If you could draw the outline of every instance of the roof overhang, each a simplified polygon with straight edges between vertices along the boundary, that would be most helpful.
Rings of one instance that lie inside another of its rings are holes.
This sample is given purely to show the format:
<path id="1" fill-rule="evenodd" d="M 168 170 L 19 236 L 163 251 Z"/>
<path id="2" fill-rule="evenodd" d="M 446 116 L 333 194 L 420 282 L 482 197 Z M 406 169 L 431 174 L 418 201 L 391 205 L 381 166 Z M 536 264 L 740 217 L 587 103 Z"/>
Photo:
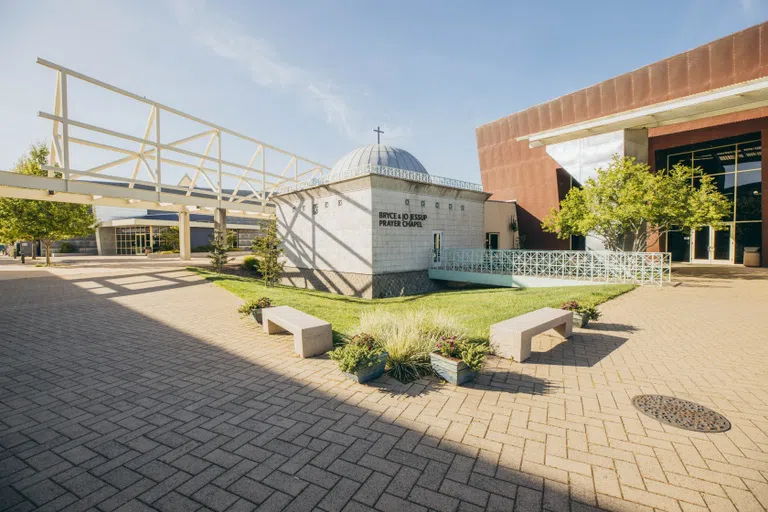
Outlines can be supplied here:
<path id="1" fill-rule="evenodd" d="M 138 226 L 157 226 L 178 227 L 178 221 L 166 220 L 149 219 L 138 217 L 140 218 L 132 218 L 114 219 L 100 222 L 98 227 L 115 227 Z M 242 224 L 227 222 L 227 229 L 259 230 L 259 226 L 246 224 Z M 190 227 L 201 228 L 214 228 L 213 222 L 190 221 Z"/>
<path id="2" fill-rule="evenodd" d="M 515 140 L 529 142 L 529 147 L 538 147 L 626 129 L 649 128 L 675 124 L 730 113 L 768 106 L 768 76 L 730 86 L 611 115 L 519 137 Z"/>

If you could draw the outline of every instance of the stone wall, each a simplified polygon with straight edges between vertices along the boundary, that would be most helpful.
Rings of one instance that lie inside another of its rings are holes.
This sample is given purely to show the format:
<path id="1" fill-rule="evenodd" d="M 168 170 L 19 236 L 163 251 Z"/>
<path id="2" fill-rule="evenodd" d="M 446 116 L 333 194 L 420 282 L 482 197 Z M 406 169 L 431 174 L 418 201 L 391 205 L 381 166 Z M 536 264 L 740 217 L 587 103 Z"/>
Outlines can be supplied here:
<path id="1" fill-rule="evenodd" d="M 300 288 L 331 292 L 342 295 L 373 299 L 373 276 L 369 273 L 365 274 L 293 267 L 286 266 L 281 277 L 281 284 Z"/>
<path id="2" fill-rule="evenodd" d="M 422 271 L 429 268 L 433 255 L 433 232 L 442 231 L 442 248 L 484 248 L 484 204 L 487 194 L 373 175 L 373 269 L 375 274 L 385 274 L 408 271 Z M 390 218 L 394 215 L 399 218 Z"/>
<path id="3" fill-rule="evenodd" d="M 437 289 L 437 285 L 428 278 L 427 271 L 432 260 L 433 232 L 443 232 L 443 248 L 482 248 L 484 243 L 484 203 L 488 194 L 376 175 L 369 175 L 282 195 L 275 198 L 278 229 L 284 240 L 286 272 L 282 280 L 283 284 L 366 298 L 386 297 L 424 293 Z"/>
<path id="4" fill-rule="evenodd" d="M 275 198 L 278 229 L 284 239 L 286 266 L 354 274 L 372 274 L 372 228 L 370 179 L 361 178 L 344 182 L 331 184 L 282 196 Z"/>
<path id="5" fill-rule="evenodd" d="M 426 270 L 372 275 L 329 271 L 292 267 L 285 267 L 281 280 L 281 284 L 294 287 L 328 292 L 368 299 L 413 295 L 427 293 L 439 290 L 443 287 L 437 282 L 430 279 Z"/>

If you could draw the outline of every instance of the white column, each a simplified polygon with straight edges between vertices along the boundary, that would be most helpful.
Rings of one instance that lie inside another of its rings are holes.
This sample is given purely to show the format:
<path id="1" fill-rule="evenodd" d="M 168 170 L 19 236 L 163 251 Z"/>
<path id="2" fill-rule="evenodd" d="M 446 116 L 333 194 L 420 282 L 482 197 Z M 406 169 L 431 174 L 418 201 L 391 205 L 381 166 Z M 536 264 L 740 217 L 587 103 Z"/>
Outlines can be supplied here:
<path id="1" fill-rule="evenodd" d="M 188 211 L 183 211 L 179 213 L 179 232 L 180 254 L 180 259 L 184 261 L 191 260 L 191 239 L 190 216 Z"/>
<path id="2" fill-rule="evenodd" d="M 226 221 L 226 208 L 214 208 L 214 237 L 220 240 L 226 241 L 227 230 Z"/>

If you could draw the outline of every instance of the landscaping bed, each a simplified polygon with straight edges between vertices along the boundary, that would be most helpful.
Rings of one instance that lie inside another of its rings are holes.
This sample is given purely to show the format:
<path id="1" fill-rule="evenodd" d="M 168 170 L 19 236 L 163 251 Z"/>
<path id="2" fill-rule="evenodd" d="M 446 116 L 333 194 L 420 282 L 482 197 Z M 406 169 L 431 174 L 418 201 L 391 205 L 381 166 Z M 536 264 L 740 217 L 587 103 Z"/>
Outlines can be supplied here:
<path id="1" fill-rule="evenodd" d="M 421 295 L 369 300 L 283 286 L 267 287 L 254 278 L 224 274 L 218 275 L 205 269 L 190 267 L 189 269 L 246 300 L 268 296 L 274 306 L 288 305 L 331 323 L 334 331 L 334 340 L 338 341 L 354 333 L 365 311 L 382 310 L 396 313 L 419 309 L 448 311 L 466 328 L 468 340 L 488 342 L 490 325 L 544 307 L 558 308 L 567 301 L 577 301 L 581 304 L 597 305 L 633 289 L 634 285 L 616 284 L 576 287 L 515 289 L 505 288 L 494 288 L 444 291 Z"/>

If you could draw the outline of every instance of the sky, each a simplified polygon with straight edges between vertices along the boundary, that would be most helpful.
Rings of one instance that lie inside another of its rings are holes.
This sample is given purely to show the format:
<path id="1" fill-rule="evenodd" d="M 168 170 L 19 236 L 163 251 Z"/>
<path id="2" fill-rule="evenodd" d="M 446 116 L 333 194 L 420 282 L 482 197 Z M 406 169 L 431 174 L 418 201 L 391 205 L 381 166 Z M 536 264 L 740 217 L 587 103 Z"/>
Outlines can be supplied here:
<path id="1" fill-rule="evenodd" d="M 382 126 L 382 142 L 404 148 L 416 156 L 431 174 L 480 183 L 475 130 L 480 125 L 763 22 L 768 16 L 768 0 L 572 1 L 511 2 L 326 0 L 318 1 L 91 0 L 43 1 L 0 0 L 0 169 L 10 169 L 32 142 L 49 140 L 51 123 L 37 116 L 38 111 L 52 112 L 56 73 L 34 62 L 40 57 L 329 166 L 355 147 L 376 142 L 375 127 Z M 148 111 L 90 90 L 70 87 L 70 116 L 141 137 Z"/>

